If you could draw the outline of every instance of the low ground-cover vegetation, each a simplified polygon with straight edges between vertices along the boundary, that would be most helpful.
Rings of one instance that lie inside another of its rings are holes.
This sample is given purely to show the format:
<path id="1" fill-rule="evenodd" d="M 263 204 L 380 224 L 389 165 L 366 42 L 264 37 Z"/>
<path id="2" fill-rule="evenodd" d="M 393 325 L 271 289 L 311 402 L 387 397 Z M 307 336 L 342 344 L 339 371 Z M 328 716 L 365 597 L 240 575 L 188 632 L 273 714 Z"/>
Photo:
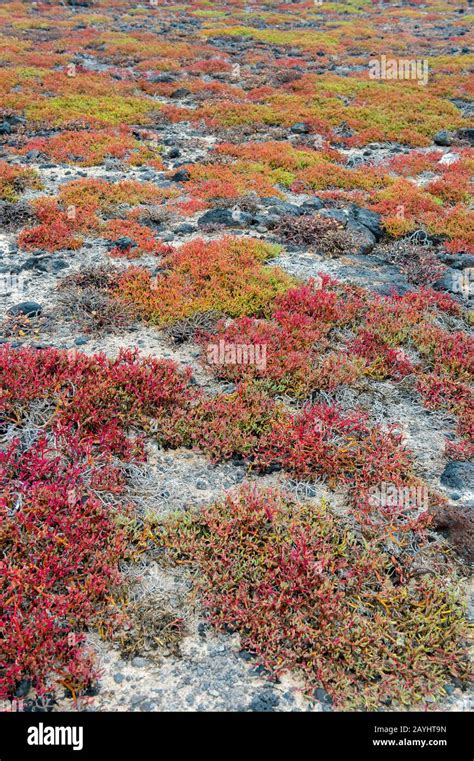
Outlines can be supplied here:
<path id="1" fill-rule="evenodd" d="M 467 668 L 463 646 L 462 600 L 452 582 L 439 587 L 429 577 L 413 578 L 401 585 L 394 582 L 391 556 L 364 543 L 323 504 L 296 504 L 282 493 L 247 489 L 212 505 L 201 513 L 169 521 L 159 538 L 168 548 L 172 557 L 195 567 L 197 583 L 215 626 L 240 632 L 243 646 L 254 654 L 277 676 L 290 668 L 302 673 L 307 691 L 326 689 L 336 707 L 369 708 L 407 706 L 440 693 L 449 676 L 463 677 Z"/>
<path id="2" fill-rule="evenodd" d="M 296 672 L 311 700 L 323 690 L 335 709 L 438 708 L 453 684 L 464 690 L 467 683 L 465 577 L 473 517 L 464 481 L 442 490 L 444 465 L 466 470 L 474 452 L 472 297 L 474 230 L 472 203 L 471 55 L 467 47 L 470 22 L 467 5 L 435 0 L 389 5 L 367 0 L 333 3 L 263 1 L 252 8 L 233 2 L 135 5 L 119 0 L 70 1 L 62 4 L 9 2 L 0 7 L 0 222 L 0 297 L 7 308 L 0 341 L 1 626 L 0 699 L 22 695 L 85 694 L 101 677 L 86 641 L 90 632 L 118 640 L 128 656 L 139 652 L 126 619 L 133 614 L 144 640 L 147 619 L 137 600 L 127 607 L 131 584 L 124 570 L 139 561 L 184 566 L 214 627 L 233 632 L 274 678 Z M 251 482 L 203 507 L 158 519 L 140 512 L 130 475 L 145 464 L 150 447 L 207 459 L 209 469 L 240 467 Z M 294 484 L 326 492 L 326 499 L 299 500 L 287 491 Z M 184 631 L 180 614 L 162 613 L 172 639 Z M 153 625 L 158 640 L 166 642 L 156 610 Z"/>
<path id="3" fill-rule="evenodd" d="M 4 490 L 2 501 L 7 517 L 4 527 L 5 555 L 2 593 L 5 622 L 10 622 L 6 639 L 9 666 L 4 676 L 4 695 L 25 679 L 40 691 L 46 688 L 51 670 L 71 690 L 85 689 L 94 675 L 89 662 L 83 660 L 78 645 L 84 625 L 99 625 L 104 632 L 115 585 L 119 585 L 117 562 L 129 552 L 119 518 L 126 512 L 125 477 L 119 463 L 143 458 L 142 437 L 146 432 L 166 447 L 195 446 L 217 460 L 240 456 L 258 470 L 274 469 L 276 465 L 299 479 L 323 478 L 330 485 L 346 485 L 354 517 L 373 547 L 387 547 L 387 536 L 398 545 L 397 558 L 390 556 L 393 569 L 405 583 L 409 572 L 404 553 L 423 537 L 428 515 L 407 504 L 396 508 L 370 504 L 369 490 L 383 482 L 415 488 L 419 485 L 399 434 L 377 430 L 356 414 L 348 416 L 330 406 L 316 405 L 294 415 L 256 388 L 242 386 L 238 392 L 207 399 L 171 363 L 140 359 L 126 352 L 116 360 L 48 350 L 15 350 L 7 348 L 1 350 L 3 437 L 7 445 L 2 459 Z M 46 623 L 53 610 L 57 626 L 52 628 Z M 24 648 L 17 652 L 17 638 L 24 642 Z M 71 648 L 69 635 L 79 633 Z M 42 603 L 37 609 L 39 589 Z M 106 545 L 98 537 L 107 537 Z"/>

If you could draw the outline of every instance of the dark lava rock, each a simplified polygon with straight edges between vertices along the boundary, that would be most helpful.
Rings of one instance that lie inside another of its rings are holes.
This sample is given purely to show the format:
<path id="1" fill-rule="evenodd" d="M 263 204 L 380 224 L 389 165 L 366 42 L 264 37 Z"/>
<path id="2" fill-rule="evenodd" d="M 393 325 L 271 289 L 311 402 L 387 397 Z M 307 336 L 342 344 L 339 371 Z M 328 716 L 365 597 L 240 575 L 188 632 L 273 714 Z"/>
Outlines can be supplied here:
<path id="1" fill-rule="evenodd" d="M 306 210 L 310 213 L 314 211 L 317 211 L 321 209 L 325 206 L 324 202 L 318 197 L 313 198 L 306 201 L 302 204 L 301 208 L 306 211 Z"/>
<path id="2" fill-rule="evenodd" d="M 198 625 L 197 629 L 198 633 L 201 638 L 205 638 L 207 634 L 208 629 L 208 625 L 204 622 L 200 622 Z"/>
<path id="3" fill-rule="evenodd" d="M 474 268 L 474 255 L 470 254 L 453 253 L 445 252 L 438 255 L 440 260 L 445 264 L 453 268 L 453 269 L 462 270 L 468 268 Z"/>
<path id="4" fill-rule="evenodd" d="M 6 273 L 9 275 L 16 275 L 24 268 L 18 265 L 14 266 L 13 266 L 6 264 L 4 265 L 0 265 L 0 273 Z"/>
<path id="5" fill-rule="evenodd" d="M 233 213 L 234 225 L 236 225 L 244 227 L 248 227 L 254 223 L 254 219 L 253 215 L 247 212 L 241 210 L 237 210 L 239 211 Z"/>
<path id="6" fill-rule="evenodd" d="M 34 263 L 27 267 L 31 270 L 36 270 L 37 272 L 41 272 L 45 273 L 48 272 L 48 264 L 50 260 L 50 257 L 43 257 L 39 258 L 33 259 Z M 32 257 L 27 261 L 31 263 Z"/>
<path id="7" fill-rule="evenodd" d="M 455 489 L 462 491 L 470 490 L 474 490 L 474 462 L 456 461 L 452 461 L 447 464 L 440 478 L 442 484 L 448 488 Z"/>
<path id="8" fill-rule="evenodd" d="M 62 259 L 58 258 L 54 258 L 51 264 L 51 268 L 52 272 L 56 273 L 70 266 L 68 263 Z"/>
<path id="9" fill-rule="evenodd" d="M 33 161 L 39 158 L 41 154 L 39 150 L 35 149 L 28 151 L 25 155 L 25 159 Z"/>
<path id="10" fill-rule="evenodd" d="M 266 210 L 269 214 L 301 216 L 306 212 L 299 206 L 277 198 L 263 198 L 262 202 L 268 202 L 269 204 Z"/>
<path id="11" fill-rule="evenodd" d="M 16 115 L 9 115 L 3 116 L 3 120 L 0 126 L 0 134 L 11 134 L 14 130 L 14 128 L 18 126 L 26 123 L 25 119 Z"/>
<path id="12" fill-rule="evenodd" d="M 349 219 L 358 224 L 368 228 L 378 241 L 383 235 L 383 229 L 381 223 L 381 215 L 368 209 L 352 204 L 349 210 Z"/>
<path id="13" fill-rule="evenodd" d="M 153 701 L 148 700 L 144 700 L 140 705 L 140 710 L 143 712 L 149 712 L 153 711 L 156 705 Z"/>
<path id="14" fill-rule="evenodd" d="M 412 287 L 407 284 L 399 282 L 391 282 L 389 283 L 383 283 L 379 285 L 375 286 L 373 290 L 380 295 L 385 296 L 392 296 L 393 294 L 402 295 L 408 292 L 413 290 Z"/>
<path id="15" fill-rule="evenodd" d="M 266 689 L 254 696 L 249 706 L 249 710 L 255 712 L 270 712 L 275 710 L 279 703 L 279 698 L 273 691 Z"/>
<path id="16" fill-rule="evenodd" d="M 456 257 L 455 261 L 452 266 L 458 269 L 474 268 L 474 254 L 463 254 L 459 253 L 455 255 Z"/>
<path id="17" fill-rule="evenodd" d="M 26 124 L 26 118 L 20 116 L 16 114 L 12 114 L 3 117 L 5 121 L 11 125 L 15 125 L 16 126 L 24 124 Z"/>
<path id="18" fill-rule="evenodd" d="M 472 144 L 474 144 L 474 128 L 464 128 L 459 130 L 457 134 L 461 139 L 469 141 Z"/>
<path id="19" fill-rule="evenodd" d="M 449 267 L 443 274 L 434 284 L 434 288 L 437 290 L 442 290 L 447 291 L 451 293 L 458 293 L 460 289 L 458 278 L 459 273 L 455 270 Z"/>
<path id="20" fill-rule="evenodd" d="M 291 132 L 295 134 L 306 134 L 310 133 L 310 129 L 308 125 L 302 122 L 301 123 L 297 123 L 293 125 L 290 129 Z"/>
<path id="21" fill-rule="evenodd" d="M 277 226 L 280 220 L 280 215 L 276 214 L 257 214 L 254 219 L 256 225 L 264 227 L 268 229 L 272 229 Z"/>
<path id="22" fill-rule="evenodd" d="M 304 210 L 299 206 L 294 204 L 282 202 L 281 204 L 270 206 L 267 210 L 270 215 L 295 216 L 300 216 L 304 215 Z"/>
<path id="23" fill-rule="evenodd" d="M 198 224 L 201 228 L 210 225 L 223 225 L 231 227 L 235 225 L 235 222 L 232 216 L 232 213 L 230 209 L 212 209 L 207 211 L 198 219 Z"/>
<path id="24" fill-rule="evenodd" d="M 150 75 L 149 80 L 150 82 L 155 83 L 171 83 L 173 82 L 175 78 L 173 75 L 165 73 L 166 74 L 154 74 Z"/>
<path id="25" fill-rule="evenodd" d="M 188 170 L 184 169 L 180 169 L 173 175 L 171 177 L 172 180 L 178 182 L 187 182 L 190 178 L 190 174 Z"/>
<path id="26" fill-rule="evenodd" d="M 321 216 L 327 217 L 335 220 L 341 224 L 346 227 L 348 220 L 348 215 L 344 210 L 340 209 L 323 209 L 319 212 Z"/>
<path id="27" fill-rule="evenodd" d="M 42 307 L 39 303 L 31 301 L 26 301 L 15 305 L 10 308 L 7 313 L 12 316 L 25 315 L 23 316 L 31 317 L 40 315 L 42 311 Z"/>
<path id="28" fill-rule="evenodd" d="M 31 206 L 27 202 L 23 201 L 15 203 L 4 201 L 0 201 L 0 226 L 7 228 L 17 228 L 30 222 L 34 216 Z"/>
<path id="29" fill-rule="evenodd" d="M 170 96 L 173 99 L 178 99 L 186 97 L 190 95 L 191 91 L 185 88 L 178 88 L 178 89 L 172 92 Z"/>
<path id="30" fill-rule="evenodd" d="M 226 208 L 222 209 L 212 209 L 206 212 L 199 218 L 198 223 L 199 227 L 204 227 L 214 225 L 222 225 L 228 227 L 246 226 L 246 225 L 251 224 L 253 218 L 250 214 L 240 211 L 234 213 L 229 209 Z"/>
<path id="31" fill-rule="evenodd" d="M 137 244 L 129 237 L 124 236 L 110 242 L 108 247 L 117 248 L 122 251 L 126 250 L 130 248 L 135 248 Z"/>
<path id="32" fill-rule="evenodd" d="M 342 121 L 334 130 L 334 134 L 341 137 L 345 138 L 352 137 L 354 133 L 353 132 L 347 123 L 348 122 Z"/>
<path id="33" fill-rule="evenodd" d="M 146 658 L 141 656 L 136 656 L 132 659 L 131 664 L 136 668 L 143 668 L 147 666 L 148 662 Z"/>
<path id="34" fill-rule="evenodd" d="M 174 159 L 172 158 L 176 158 L 180 156 L 180 150 L 176 147 L 172 147 L 167 153 L 167 158 Z"/>
<path id="35" fill-rule="evenodd" d="M 15 697 L 19 698 L 23 698 L 27 695 L 29 691 L 31 686 L 31 682 L 30 681 L 25 679 L 21 681 L 15 691 Z"/>
<path id="36" fill-rule="evenodd" d="M 330 695 L 323 688 L 319 687 L 314 692 L 314 698 L 321 703 L 332 704 L 332 699 Z"/>
<path id="37" fill-rule="evenodd" d="M 174 233 L 183 234 L 190 234 L 195 232 L 197 228 L 193 225 L 188 223 L 184 223 L 173 229 Z"/>
<path id="38" fill-rule="evenodd" d="M 433 142 L 437 145 L 442 146 L 448 146 L 452 145 L 453 137 L 451 133 L 447 130 L 440 130 L 435 134 L 433 138 Z"/>
<path id="39" fill-rule="evenodd" d="M 474 506 L 472 503 L 467 505 L 457 504 L 438 505 L 430 509 L 433 519 L 433 527 L 447 536 L 449 540 L 464 559 L 470 563 L 474 560 Z"/>

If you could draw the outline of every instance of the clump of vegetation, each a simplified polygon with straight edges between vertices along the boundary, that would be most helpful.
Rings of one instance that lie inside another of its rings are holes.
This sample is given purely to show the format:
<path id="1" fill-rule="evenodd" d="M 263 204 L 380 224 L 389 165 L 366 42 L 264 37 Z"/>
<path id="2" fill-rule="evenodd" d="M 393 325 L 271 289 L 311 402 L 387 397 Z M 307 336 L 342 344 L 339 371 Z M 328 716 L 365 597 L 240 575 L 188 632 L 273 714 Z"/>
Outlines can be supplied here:
<path id="1" fill-rule="evenodd" d="M 104 95 L 69 94 L 61 95 L 47 99 L 32 100 L 25 109 L 27 120 L 33 124 L 45 124 L 55 127 L 87 126 L 96 127 L 107 125 L 118 126 L 124 124 L 149 124 L 151 111 L 158 109 L 158 105 L 147 98 Z"/>
<path id="2" fill-rule="evenodd" d="M 131 220 L 114 219 L 107 222 L 101 234 L 104 238 L 108 240 L 110 245 L 110 256 L 117 257 L 135 258 L 146 254 L 150 255 L 169 254 L 174 250 L 171 247 L 164 244 L 156 239 L 152 231 L 149 227 L 139 224 Z"/>
<path id="3" fill-rule="evenodd" d="M 75 250 L 81 248 L 83 241 L 83 237 L 74 233 L 77 228 L 77 220 L 69 218 L 66 212 L 59 212 L 58 216 L 53 220 L 44 222 L 31 228 L 24 228 L 20 233 L 18 237 L 18 246 L 26 251 L 46 250 L 52 252 L 66 249 Z"/>
<path id="4" fill-rule="evenodd" d="M 466 632 L 462 597 L 454 582 L 435 580 L 428 575 L 410 579 L 401 586 L 393 581 L 391 556 L 364 543 L 323 503 L 296 504 L 282 493 L 245 487 L 238 493 L 217 502 L 200 512 L 169 519 L 157 536 L 158 543 L 166 546 L 172 559 L 189 564 L 194 571 L 196 583 L 215 627 L 239 632 L 243 649 L 251 651 L 274 676 L 292 670 L 301 674 L 308 694 L 321 687 L 329 693 L 336 708 L 376 709 L 385 704 L 393 708 L 425 703 L 427 697 L 441 697 L 445 683 L 454 677 L 466 680 L 468 667 L 465 649 Z"/>
<path id="5" fill-rule="evenodd" d="M 137 656 L 156 657 L 164 652 L 179 656 L 181 642 L 185 633 L 184 621 L 173 610 L 165 595 L 158 592 L 147 597 L 139 602 L 129 602 L 126 607 L 127 619 L 126 624 L 122 626 L 114 639 L 118 643 L 123 657 L 132 658 Z"/>
<path id="6" fill-rule="evenodd" d="M 210 398 L 202 398 L 194 408 L 187 421 L 189 435 L 189 444 L 209 455 L 214 462 L 235 459 L 242 462 L 251 461 L 262 437 L 269 434 L 278 421 L 287 419 L 287 414 L 282 405 L 271 400 L 261 387 L 251 384 L 241 384 L 234 392 L 219 394 Z"/>
<path id="7" fill-rule="evenodd" d="M 275 189 L 275 184 L 280 178 L 271 172 L 266 177 L 263 168 L 254 162 L 236 161 L 234 163 L 226 165 L 216 163 L 202 164 L 195 164 L 190 167 L 190 181 L 186 188 L 196 197 L 204 200 L 223 199 L 236 199 L 250 192 L 254 192 L 261 196 L 273 196 L 282 197 L 281 192 Z"/>
<path id="8" fill-rule="evenodd" d="M 58 302 L 56 310 L 63 320 L 74 322 L 83 332 L 97 334 L 111 332 L 117 332 L 133 323 L 136 313 L 119 301 L 114 295 L 117 289 L 117 273 L 113 270 L 102 267 L 93 269 L 84 269 L 79 273 L 67 276 L 61 280 L 58 286 Z"/>
<path id="9" fill-rule="evenodd" d="M 0 591 L 4 635 L 3 643 L 4 663 L 0 683 L 0 697 L 9 698 L 21 682 L 27 680 L 40 695 L 51 688 L 52 677 L 76 694 L 87 687 L 95 675 L 90 657 L 83 649 L 83 631 L 92 626 L 110 635 L 118 620 L 114 597 L 120 593 L 119 561 L 127 555 L 126 533 L 120 526 L 120 516 L 126 516 L 125 477 L 121 462 L 144 459 L 141 440 L 129 432 L 146 429 L 152 416 L 156 427 L 162 425 L 161 439 L 176 446 L 179 424 L 173 413 L 188 415 L 196 396 L 187 373 L 181 374 L 171 362 L 137 358 L 137 353 L 122 351 L 117 359 L 54 350 L 14 349 L 7 345 L 0 347 L 0 408 L 2 416 L 0 466 L 0 508 L 4 516 L 2 539 L 3 552 Z"/>
<path id="10" fill-rule="evenodd" d="M 349 286 L 341 286 L 327 276 L 323 276 L 318 280 L 292 288 L 277 298 L 270 319 L 264 320 L 246 317 L 230 321 L 220 321 L 213 332 L 204 331 L 197 337 L 205 353 L 204 357 L 210 370 L 219 377 L 232 381 L 247 380 L 258 380 L 271 395 L 282 393 L 298 398 L 306 398 L 317 388 L 331 390 L 341 383 L 354 381 L 364 373 L 364 362 L 357 362 L 344 349 L 335 335 L 343 328 L 362 316 L 366 308 L 367 294 L 360 289 Z M 208 353 L 208 346 L 221 344 L 227 346 L 265 347 L 265 362 L 213 362 Z M 336 345 L 339 349 L 335 361 Z"/>
<path id="11" fill-rule="evenodd" d="M 436 252 L 432 247 L 411 242 L 409 237 L 389 243 L 384 250 L 384 255 L 387 260 L 399 266 L 406 276 L 408 281 L 415 285 L 432 285 L 442 278 L 446 268 L 437 257 Z"/>
<path id="12" fill-rule="evenodd" d="M 197 312 L 189 317 L 177 322 L 171 324 L 165 329 L 166 333 L 175 344 L 180 344 L 194 340 L 205 331 L 215 329 L 217 324 L 222 317 L 222 314 L 216 311 L 202 312 L 204 313 Z"/>
<path id="13" fill-rule="evenodd" d="M 131 236 L 131 244 L 123 249 L 125 256 L 131 253 L 132 247 L 136 250 L 133 255 L 169 251 L 168 247 L 163 247 L 154 237 L 151 229 L 132 220 L 123 219 L 130 211 L 131 207 L 161 204 L 168 198 L 173 196 L 173 191 L 160 189 L 152 183 L 129 180 L 113 183 L 102 180 L 87 179 L 73 181 L 62 186 L 57 197 L 42 196 L 34 201 L 32 205 L 36 216 L 40 224 L 31 228 L 25 227 L 20 233 L 18 240 L 20 247 L 27 251 L 42 249 L 53 252 L 64 249 L 77 249 L 81 247 L 85 233 L 103 237 L 125 238 Z M 111 251 L 113 255 L 120 255 L 120 249 Z M 122 214 L 120 219 L 111 219 L 112 216 Z"/>
<path id="14" fill-rule="evenodd" d="M 4 161 L 0 161 L 0 200 L 10 202 L 18 201 L 22 193 L 27 189 L 41 189 L 42 187 L 38 173 L 33 169 L 16 165 L 11 165 Z"/>
<path id="15" fill-rule="evenodd" d="M 135 268 L 128 269 L 120 279 L 119 296 L 124 302 L 135 306 L 146 320 L 159 325 L 166 325 L 202 312 L 216 311 L 235 316 L 246 314 L 264 315 L 268 313 L 276 296 L 289 288 L 292 283 L 291 278 L 275 268 L 266 268 L 263 263 L 277 253 L 278 247 L 251 239 L 238 239 L 229 237 L 207 243 L 201 239 L 197 239 L 175 250 L 163 259 L 164 272 L 153 278 L 147 270 Z"/>
<path id="16" fill-rule="evenodd" d="M 168 198 L 179 195 L 178 191 L 168 188 L 160 188 L 152 182 L 142 182 L 135 180 L 124 180 L 114 183 L 99 179 L 79 179 L 66 184 L 61 187 L 58 199 L 66 208 L 70 206 L 80 209 L 90 208 L 103 214 L 112 214 L 119 206 L 131 207 L 143 204 L 160 204 Z"/>
<path id="17" fill-rule="evenodd" d="M 305 399 L 316 390 L 331 390 L 346 384 L 355 384 L 363 377 L 376 381 L 390 378 L 396 381 L 408 379 L 408 389 L 421 395 L 427 407 L 433 409 L 447 409 L 458 417 L 458 432 L 469 440 L 472 436 L 469 383 L 472 379 L 472 341 L 467 332 L 450 330 L 449 318 L 462 316 L 462 309 L 452 297 L 427 288 L 400 296 L 379 297 L 361 288 L 341 284 L 324 275 L 306 284 L 291 289 L 276 299 L 270 315 L 264 320 L 247 317 L 218 322 L 214 331 L 204 331 L 196 336 L 204 351 L 203 358 L 209 370 L 217 376 L 234 382 L 256 380 L 272 395 L 285 393 L 292 397 Z M 265 347 L 265 362 L 215 362 L 209 352 L 209 346 L 218 346 Z"/>
<path id="18" fill-rule="evenodd" d="M 84 629 L 90 625 L 110 632 L 118 618 L 110 598 L 120 587 L 118 560 L 125 555 L 125 536 L 116 524 L 114 514 L 104 501 L 108 494 L 119 494 L 122 488 L 119 470 L 113 466 L 106 454 L 94 452 L 72 430 L 50 438 L 38 429 L 38 439 L 28 448 L 13 440 L 0 455 L 1 510 L 4 515 L 2 531 L 3 560 L 0 594 L 5 635 L 2 642 L 3 666 L 0 682 L 0 694 L 3 699 L 12 696 L 20 683 L 28 682 L 39 695 L 51 688 L 51 678 L 76 694 L 87 688 L 96 676 L 91 657 L 83 647 Z"/>
<path id="19" fill-rule="evenodd" d="M 133 137 L 130 129 L 124 126 L 115 129 L 91 130 L 65 130 L 47 138 L 35 138 L 27 142 L 19 152 L 23 155 L 31 151 L 37 151 L 48 158 L 62 163 L 89 166 L 101 165 L 108 158 L 115 158 L 134 165 L 150 163 L 157 169 L 163 168 L 159 152 L 150 148 L 145 144 Z"/>
<path id="20" fill-rule="evenodd" d="M 354 246 L 354 238 L 348 231 L 344 230 L 343 225 L 334 219 L 320 215 L 296 217 L 292 215 L 284 215 L 275 229 L 276 234 L 285 241 L 299 245 L 304 245 L 317 250 L 329 257 L 336 257 L 348 252 Z"/>

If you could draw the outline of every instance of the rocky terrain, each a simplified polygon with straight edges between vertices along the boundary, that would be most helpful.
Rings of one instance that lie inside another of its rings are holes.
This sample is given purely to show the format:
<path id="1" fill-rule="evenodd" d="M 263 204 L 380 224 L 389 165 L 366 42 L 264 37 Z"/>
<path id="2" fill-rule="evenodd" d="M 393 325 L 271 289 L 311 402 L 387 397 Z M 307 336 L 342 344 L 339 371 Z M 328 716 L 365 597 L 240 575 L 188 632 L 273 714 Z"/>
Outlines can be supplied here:
<path id="1" fill-rule="evenodd" d="M 468 710 L 466 621 L 470 619 L 469 564 L 472 560 L 473 512 L 472 422 L 474 223 L 472 203 L 472 14 L 467 4 L 454 2 L 304 2 L 133 4 L 108 0 L 70 0 L 64 3 L 5 3 L 0 7 L 2 112 L 0 118 L 0 430 L 4 528 L 2 619 L 7 631 L 6 665 L 0 669 L 5 710 L 174 711 Z M 233 528 L 220 501 L 228 494 L 238 508 L 242 504 L 271 505 L 304 516 L 277 530 L 282 558 L 265 561 L 264 527 L 227 558 L 217 540 Z M 423 490 L 426 501 L 371 513 L 369 491 L 381 486 Z M 341 535 L 368 563 L 329 561 L 317 530 L 327 522 L 324 537 Z M 322 630 L 357 608 L 357 635 L 334 632 L 314 648 L 305 624 Z M 209 350 L 220 343 L 252 352 L 264 346 L 266 361 L 209 360 Z M 319 585 L 309 558 L 321 562 L 332 600 L 348 599 L 345 613 L 309 593 Z M 379 679 L 362 665 L 377 657 L 366 623 L 390 651 Z M 264 641 L 265 617 L 300 633 L 294 641 Z M 335 594 L 335 580 L 344 585 L 351 564 L 372 586 Z M 305 614 L 278 606 L 273 597 L 290 587 Z M 242 559 L 247 551 L 268 573 L 256 581 Z M 394 61 L 396 74 L 371 76 L 371 62 Z M 406 624 L 416 607 L 418 639 L 410 643 Z M 412 61 L 404 76 L 399 61 Z"/>

